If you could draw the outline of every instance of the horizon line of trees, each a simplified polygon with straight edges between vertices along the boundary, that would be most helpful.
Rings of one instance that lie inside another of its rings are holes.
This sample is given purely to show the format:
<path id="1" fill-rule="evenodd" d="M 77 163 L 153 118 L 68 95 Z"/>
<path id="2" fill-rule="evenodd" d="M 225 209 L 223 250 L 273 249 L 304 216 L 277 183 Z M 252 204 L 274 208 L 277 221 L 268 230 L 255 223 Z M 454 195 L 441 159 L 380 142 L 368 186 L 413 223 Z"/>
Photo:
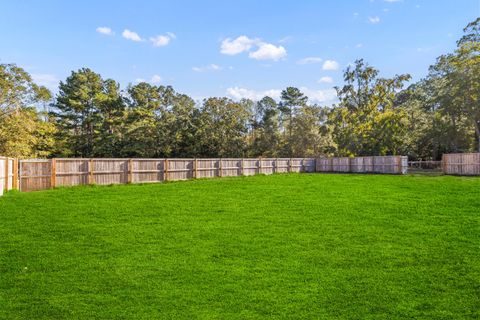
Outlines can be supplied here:
<path id="1" fill-rule="evenodd" d="M 129 86 L 123 90 L 115 80 L 107 79 L 87 68 L 72 72 L 68 78 L 60 82 L 58 93 L 54 97 L 49 90 L 36 84 L 25 70 L 13 64 L 0 64 L 0 154 L 19 158 L 36 157 L 298 157 L 327 155 L 344 156 L 392 155 L 407 155 L 414 159 L 439 159 L 443 153 L 480 151 L 480 17 L 466 26 L 454 52 L 440 56 L 432 66 L 424 79 L 405 87 L 410 78 L 408 74 L 397 75 L 391 78 L 380 78 L 379 71 L 361 59 L 344 70 L 344 86 L 336 87 L 338 102 L 330 108 L 309 102 L 307 96 L 296 87 L 289 87 L 282 91 L 280 101 L 267 96 L 258 101 L 246 99 L 235 101 L 226 97 L 212 97 L 197 103 L 189 96 L 175 91 L 171 86 L 157 86 L 144 82 Z"/>

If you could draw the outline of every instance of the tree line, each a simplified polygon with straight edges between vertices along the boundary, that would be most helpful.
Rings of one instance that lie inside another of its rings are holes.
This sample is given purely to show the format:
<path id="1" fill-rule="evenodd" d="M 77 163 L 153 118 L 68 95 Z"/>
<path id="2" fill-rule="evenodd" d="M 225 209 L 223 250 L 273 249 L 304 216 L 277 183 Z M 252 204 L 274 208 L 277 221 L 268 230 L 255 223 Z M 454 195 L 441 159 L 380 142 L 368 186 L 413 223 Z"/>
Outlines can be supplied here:
<path id="1" fill-rule="evenodd" d="M 310 103 L 308 97 L 297 88 L 289 87 L 282 91 L 279 101 L 267 96 L 258 101 L 246 99 L 235 101 L 226 97 L 212 97 L 199 102 L 169 86 L 158 86 L 143 82 L 123 88 L 113 79 L 103 79 L 101 75 L 87 68 L 73 71 L 70 76 L 59 84 L 58 92 L 54 97 L 48 89 L 36 84 L 25 70 L 13 64 L 0 64 L 0 154 L 22 158 L 31 157 L 288 157 L 331 155 L 340 156 L 407 155 L 414 159 L 439 159 L 443 153 L 480 151 L 480 17 L 466 26 L 454 52 L 440 56 L 430 68 L 427 76 L 416 83 L 407 85 L 411 78 L 407 73 L 389 78 L 379 77 L 379 71 L 360 58 L 343 73 L 344 85 L 336 87 L 338 102 L 330 107 Z"/>

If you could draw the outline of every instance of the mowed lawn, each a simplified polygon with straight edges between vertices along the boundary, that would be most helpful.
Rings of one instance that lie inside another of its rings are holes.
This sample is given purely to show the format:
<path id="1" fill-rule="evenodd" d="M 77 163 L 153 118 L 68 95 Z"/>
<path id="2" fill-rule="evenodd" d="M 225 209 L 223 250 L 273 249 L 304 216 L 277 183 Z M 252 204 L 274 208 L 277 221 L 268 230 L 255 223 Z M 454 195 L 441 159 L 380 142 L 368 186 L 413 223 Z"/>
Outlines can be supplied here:
<path id="1" fill-rule="evenodd" d="M 480 315 L 480 178 L 321 174 L 286 174 L 281 175 L 201 180 L 160 184 L 70 188 L 29 193 L 9 193 L 0 199 L 0 319 L 353 319 L 478 319 Z"/>

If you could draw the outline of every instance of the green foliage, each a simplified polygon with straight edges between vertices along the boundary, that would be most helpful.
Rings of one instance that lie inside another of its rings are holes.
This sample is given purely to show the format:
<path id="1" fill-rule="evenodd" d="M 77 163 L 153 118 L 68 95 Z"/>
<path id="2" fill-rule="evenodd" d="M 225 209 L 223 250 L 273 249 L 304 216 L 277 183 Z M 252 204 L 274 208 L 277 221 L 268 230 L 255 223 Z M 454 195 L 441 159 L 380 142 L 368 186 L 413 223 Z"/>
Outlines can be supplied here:
<path id="1" fill-rule="evenodd" d="M 107 156 L 116 156 L 119 137 L 119 125 L 121 124 L 125 107 L 119 91 L 119 84 L 109 79 L 104 81 L 100 75 L 87 68 L 72 73 L 65 82 L 61 82 L 54 106 L 55 110 L 52 114 L 56 119 L 59 129 L 57 139 L 66 141 L 69 155 L 82 157 Z"/>
<path id="2" fill-rule="evenodd" d="M 395 95 L 403 86 L 404 82 L 410 79 L 410 75 L 400 75 L 390 79 L 378 78 L 379 71 L 368 65 L 362 60 L 357 60 L 354 65 L 347 68 L 344 74 L 345 86 L 336 89 L 340 102 L 330 113 L 330 123 L 334 126 L 333 138 L 338 146 L 337 154 L 342 155 L 395 155 L 401 153 L 406 129 L 405 115 L 403 111 L 394 107 Z"/>
<path id="3" fill-rule="evenodd" d="M 199 116 L 199 125 L 197 134 L 197 138 L 200 143 L 199 148 L 199 153 L 208 157 L 212 157 L 216 156 L 223 157 L 242 157 L 245 153 L 247 127 L 250 117 L 250 113 L 246 103 L 238 103 L 226 98 L 210 98 L 205 100 L 201 108 Z"/>
<path id="4" fill-rule="evenodd" d="M 37 111 L 36 107 L 48 102 L 51 98 L 51 94 L 49 90 L 44 87 L 36 85 L 32 80 L 29 74 L 21 68 L 11 64 L 0 64 L 0 155 L 23 158 L 32 157 L 42 157 L 50 155 L 54 147 L 54 142 L 53 135 L 55 131 L 55 127 L 48 117 Z"/>
<path id="5" fill-rule="evenodd" d="M 479 198 L 480 178 L 321 174 L 290 174 L 282 175 L 213 179 L 159 184 L 69 188 L 28 193 L 8 193 L 0 199 L 1 224 L 0 233 L 0 319 L 193 319 L 282 319 L 476 319 L 480 317 L 478 305 L 480 227 Z"/>
<path id="6" fill-rule="evenodd" d="M 411 87 L 409 95 L 412 99 L 403 99 L 399 104 L 411 114 L 416 114 L 420 117 L 409 119 L 412 128 L 417 123 L 421 123 L 413 133 L 418 137 L 417 145 L 411 151 L 415 154 L 425 158 L 430 157 L 436 159 L 440 158 L 443 152 L 459 152 L 480 151 L 480 41 L 479 28 L 480 20 L 479 18 L 464 29 L 465 34 L 458 42 L 458 48 L 452 53 L 440 56 L 434 65 L 430 67 L 428 76 L 415 85 Z"/>
<path id="7" fill-rule="evenodd" d="M 33 108 L 22 108 L 15 111 L 10 112 L 6 115 L 0 117 L 0 155 L 4 155 L 19 158 L 26 158 L 45 157 L 49 156 L 54 149 L 55 145 L 54 136 L 55 130 L 55 126 L 52 122 L 43 120 L 38 112 Z"/>
<path id="8" fill-rule="evenodd" d="M 281 142 L 280 125 L 280 109 L 276 101 L 270 97 L 266 96 L 255 104 L 254 113 L 254 118 L 252 122 L 251 142 L 251 148 L 250 155 L 268 157 L 274 157 L 278 156 Z"/>

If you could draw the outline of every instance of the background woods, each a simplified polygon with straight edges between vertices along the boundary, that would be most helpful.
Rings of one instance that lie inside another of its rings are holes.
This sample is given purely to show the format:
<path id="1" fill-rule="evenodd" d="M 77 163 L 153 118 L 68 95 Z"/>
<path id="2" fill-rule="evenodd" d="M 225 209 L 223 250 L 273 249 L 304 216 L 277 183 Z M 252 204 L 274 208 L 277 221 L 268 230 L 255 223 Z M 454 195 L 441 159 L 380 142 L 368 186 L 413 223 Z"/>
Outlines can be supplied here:
<path id="1" fill-rule="evenodd" d="M 380 72 L 362 59 L 358 60 L 344 71 L 344 85 L 336 88 L 339 102 L 329 107 L 310 103 L 308 97 L 297 88 L 289 87 L 284 90 L 279 101 L 267 96 L 257 101 L 245 100 L 237 101 L 224 97 L 214 97 L 198 102 L 168 86 L 158 86 L 143 82 L 122 89 L 115 80 L 105 79 L 99 74 L 87 68 L 73 71 L 70 76 L 59 84 L 58 92 L 54 96 L 44 87 L 36 85 L 28 73 L 13 64 L 0 64 L 0 154 L 13 157 L 144 157 L 307 157 L 324 155 L 347 156 L 391 155 L 407 155 L 414 159 L 439 159 L 443 153 L 454 152 L 480 151 L 480 18 L 467 25 L 455 51 L 441 56 L 430 68 L 427 76 L 416 83 L 409 83 L 411 77 L 407 74 L 386 78 L 379 77 Z"/>

